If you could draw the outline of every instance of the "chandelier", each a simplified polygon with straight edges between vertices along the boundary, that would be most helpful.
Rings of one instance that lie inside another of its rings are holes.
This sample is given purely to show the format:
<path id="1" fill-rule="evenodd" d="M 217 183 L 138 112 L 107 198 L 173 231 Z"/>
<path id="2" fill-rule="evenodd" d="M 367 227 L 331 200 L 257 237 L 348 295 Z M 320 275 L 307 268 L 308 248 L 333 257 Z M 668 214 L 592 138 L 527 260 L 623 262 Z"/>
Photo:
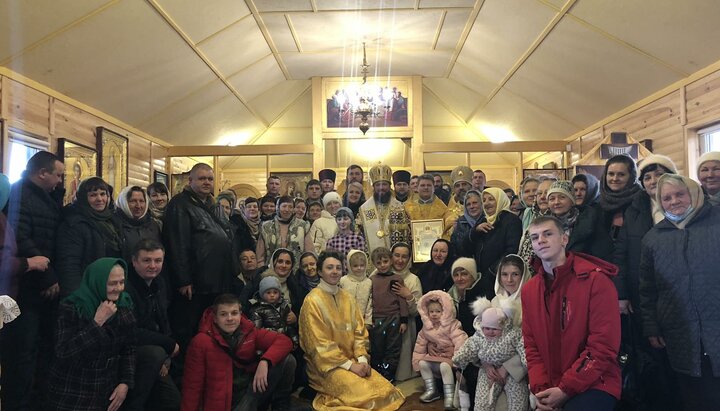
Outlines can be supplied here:
<path id="1" fill-rule="evenodd" d="M 359 128 L 362 132 L 364 136 L 369 129 L 368 115 L 377 114 L 375 110 L 373 110 L 372 103 L 372 96 L 369 96 L 366 89 L 367 77 L 370 65 L 367 63 L 366 54 L 365 42 L 363 42 L 363 62 L 361 66 L 361 73 L 363 76 L 362 84 L 360 88 L 359 101 L 357 106 L 354 110 L 354 114 L 361 116 L 361 121 L 359 125 Z"/>

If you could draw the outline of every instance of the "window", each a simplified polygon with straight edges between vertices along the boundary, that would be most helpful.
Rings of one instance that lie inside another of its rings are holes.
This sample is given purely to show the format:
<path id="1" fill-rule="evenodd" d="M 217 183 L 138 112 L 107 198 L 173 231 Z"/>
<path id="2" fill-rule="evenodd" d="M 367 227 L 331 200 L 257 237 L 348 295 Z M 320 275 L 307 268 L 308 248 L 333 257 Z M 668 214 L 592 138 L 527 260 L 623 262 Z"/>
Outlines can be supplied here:
<path id="1" fill-rule="evenodd" d="M 22 173 L 25 169 L 28 161 L 33 155 L 39 151 L 48 149 L 48 143 L 40 137 L 31 135 L 19 130 L 10 128 L 8 136 L 9 138 L 10 156 L 8 172 L 8 177 L 11 184 L 17 181 L 22 177 Z"/>
<path id="2" fill-rule="evenodd" d="M 698 131 L 699 143 L 700 155 L 712 151 L 720 151 L 720 124 L 716 124 L 714 125 Z"/>

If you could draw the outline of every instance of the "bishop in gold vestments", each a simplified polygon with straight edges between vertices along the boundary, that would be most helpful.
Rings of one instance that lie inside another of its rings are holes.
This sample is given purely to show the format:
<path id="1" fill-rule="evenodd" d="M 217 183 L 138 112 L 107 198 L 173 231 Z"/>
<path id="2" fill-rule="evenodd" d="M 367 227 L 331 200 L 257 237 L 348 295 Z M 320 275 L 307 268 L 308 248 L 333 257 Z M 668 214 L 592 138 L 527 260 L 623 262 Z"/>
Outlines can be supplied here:
<path id="1" fill-rule="evenodd" d="M 317 391 L 313 404 L 313 409 L 321 411 L 381 410 L 390 411 L 399 409 L 405 400 L 403 394 L 373 369 L 369 377 L 361 377 L 346 368 L 353 362 L 368 362 L 368 333 L 361 313 L 358 309 L 354 298 L 347 292 L 321 280 L 320 284 L 308 294 L 303 304 L 299 317 L 300 345 L 304 352 L 307 363 L 307 373 L 311 387 Z"/>

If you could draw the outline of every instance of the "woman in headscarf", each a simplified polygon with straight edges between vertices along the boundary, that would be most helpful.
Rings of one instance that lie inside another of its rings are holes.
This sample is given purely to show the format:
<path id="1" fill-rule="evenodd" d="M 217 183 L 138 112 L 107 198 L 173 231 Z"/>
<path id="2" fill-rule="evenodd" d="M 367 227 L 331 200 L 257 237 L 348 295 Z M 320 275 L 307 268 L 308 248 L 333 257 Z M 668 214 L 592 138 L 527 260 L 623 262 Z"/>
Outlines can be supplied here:
<path id="1" fill-rule="evenodd" d="M 54 355 L 48 375 L 48 410 L 81 411 L 114 411 L 119 409 L 126 397 L 128 390 L 133 387 L 135 362 L 134 344 L 136 321 L 132 311 L 132 300 L 124 290 L 127 267 L 123 260 L 115 258 L 101 258 L 88 265 L 84 273 L 80 286 L 60 303 L 55 337 Z"/>
<path id="2" fill-rule="evenodd" d="M 611 241 L 607 232 L 603 229 L 601 213 L 594 207 L 581 208 L 576 206 L 572 182 L 564 180 L 560 180 L 553 183 L 547 192 L 548 203 L 551 214 L 561 222 L 565 231 L 569 236 L 569 240 L 565 250 L 588 254 L 603 259 L 608 259 L 612 249 Z"/>
<path id="3" fill-rule="evenodd" d="M 600 206 L 604 213 L 603 229 L 609 232 L 613 242 L 617 239 L 619 231 L 623 224 L 623 216 L 626 209 L 632 202 L 637 194 L 641 191 L 641 187 L 637 180 L 637 167 L 635 161 L 630 157 L 626 155 L 617 155 L 610 158 L 606 163 L 600 186 Z"/>
<path id="4" fill-rule="evenodd" d="M 147 186 L 147 193 L 150 198 L 149 210 L 153 217 L 159 221 L 161 228 L 165 210 L 169 201 L 169 191 L 165 184 L 158 182 L 154 182 Z"/>
<path id="5" fill-rule="evenodd" d="M 260 219 L 262 222 L 271 221 L 276 216 L 277 208 L 277 198 L 270 196 L 265 195 L 259 199 Z"/>
<path id="6" fill-rule="evenodd" d="M 126 261 L 130 261 L 135 246 L 141 239 L 150 239 L 162 244 L 161 231 L 160 224 L 148 212 L 148 199 L 144 190 L 138 186 L 129 186 L 121 190 L 116 200 L 116 205 L 115 214 L 117 214 L 120 224 L 121 234 L 124 239 L 123 257 Z"/>
<path id="7" fill-rule="evenodd" d="M 523 258 L 528 265 L 534 253 L 528 230 L 529 224 L 537 217 L 549 215 L 550 213 L 549 205 L 547 199 L 547 192 L 551 185 L 558 179 L 543 177 L 541 180 L 537 188 L 535 198 L 535 203 L 533 206 L 526 210 L 523 216 L 523 232 L 519 247 L 517 254 Z M 532 268 L 530 265 L 530 269 L 532 273 Z"/>
<path id="8" fill-rule="evenodd" d="M 78 189 L 76 201 L 65 208 L 65 219 L 58 229 L 56 270 L 58 275 L 61 296 L 67 296 L 80 286 L 82 275 L 88 265 L 99 258 L 104 257 L 114 257 L 119 258 L 123 257 L 124 241 L 119 219 L 109 207 L 110 200 L 108 185 L 100 177 L 92 177 L 82 181 Z"/>
<path id="9" fill-rule="evenodd" d="M 214 211 L 216 216 L 220 219 L 224 221 L 228 221 L 235 210 L 236 198 L 235 194 L 231 191 L 223 191 L 216 196 L 215 200 L 215 204 Z"/>
<path id="10" fill-rule="evenodd" d="M 574 198 L 576 206 L 583 208 L 597 204 L 600 194 L 600 182 L 593 174 L 577 174 L 572 179 Z"/>
<path id="11" fill-rule="evenodd" d="M 309 229 L 309 224 L 307 221 L 296 219 L 294 215 L 293 204 L 293 199 L 286 196 L 282 196 L 277 199 L 277 212 L 274 218 L 271 220 L 263 222 L 257 243 L 256 250 L 257 260 L 263 264 L 269 265 L 271 263 L 269 258 L 277 248 L 285 248 L 289 250 L 293 253 L 293 262 L 298 262 L 301 255 L 305 250 L 305 239 Z"/>
<path id="12" fill-rule="evenodd" d="M 319 284 L 320 278 L 317 272 L 317 256 L 311 252 L 304 252 L 300 258 L 300 263 L 296 275 L 299 284 L 305 293 L 309 293 L 313 289 Z"/>
<path id="13" fill-rule="evenodd" d="M 327 241 L 338 233 L 339 229 L 335 217 L 335 215 L 341 206 L 341 200 L 339 195 L 335 192 L 328 192 L 322 198 L 324 209 L 321 213 L 321 216 L 313 222 L 305 239 L 305 249 L 314 252 L 318 254 L 326 249 Z"/>
<path id="14" fill-rule="evenodd" d="M 537 178 L 531 176 L 523 179 L 520 185 L 519 193 L 521 204 L 524 209 L 521 219 L 523 224 L 523 230 L 526 230 L 532 220 L 533 215 L 532 213 L 532 209 L 535 204 L 536 196 L 540 182 Z"/>
<path id="15" fill-rule="evenodd" d="M 270 276 L 275 276 L 279 279 L 280 285 L 280 290 L 285 298 L 290 304 L 292 311 L 288 317 L 287 322 L 290 324 L 295 324 L 300 311 L 301 306 L 306 294 L 300 286 L 297 278 L 294 273 L 295 259 L 294 254 L 289 250 L 284 248 L 280 248 L 274 251 L 271 260 L 271 265 L 261 275 L 257 282 L 254 291 L 259 290 L 259 281 L 263 278 Z"/>
<path id="16" fill-rule="evenodd" d="M 643 333 L 655 349 L 666 348 L 671 366 L 678 374 L 681 399 L 685 410 L 697 410 L 714 409 L 720 401 L 720 372 L 717 367 L 720 362 L 720 305 L 720 280 L 716 272 L 720 266 L 720 254 L 713 245 L 720 236 L 720 209 L 706 202 L 700 185 L 689 178 L 673 174 L 665 174 L 659 178 L 656 197 L 665 218 L 654 226 L 643 238 L 640 267 L 640 303 Z"/>
<path id="17" fill-rule="evenodd" d="M 639 275 L 642 239 L 655 224 L 664 220 L 665 216 L 657 200 L 658 181 L 663 174 L 677 174 L 675 164 L 667 157 L 654 154 L 644 158 L 639 166 L 640 175 L 639 179 L 643 189 L 625 211 L 623 225 L 619 232 L 612 255 L 611 261 L 618 266 L 618 275 L 613 278 L 618 294 L 619 306 L 623 321 L 622 338 L 624 344 L 640 354 L 645 372 L 637 378 L 643 388 L 633 393 L 652 409 L 677 409 L 676 398 L 672 393 L 675 382 L 665 352 L 652 348 L 642 334 L 642 316 L 640 305 Z"/>
<path id="18" fill-rule="evenodd" d="M 450 269 L 456 258 L 452 244 L 446 240 L 442 239 L 438 239 L 433 244 L 431 248 L 431 257 L 420 269 L 417 275 L 421 283 L 423 294 L 435 290 L 448 291 L 452 285 L 452 279 Z"/>
<path id="19" fill-rule="evenodd" d="M 501 188 L 487 188 L 482 192 L 484 215 L 477 222 L 470 235 L 469 239 L 465 239 L 465 248 L 473 250 L 473 256 L 476 262 L 478 270 L 484 277 L 483 281 L 488 281 L 491 288 L 499 262 L 504 255 L 517 253 L 522 233 L 522 222 L 518 217 L 509 211 L 510 200 Z"/>
<path id="20" fill-rule="evenodd" d="M 473 256 L 474 249 L 468 241 L 473 230 L 483 215 L 482 196 L 482 192 L 471 188 L 466 194 L 464 200 L 464 214 L 457 219 L 451 237 L 451 242 L 454 246 L 458 256 L 469 257 Z"/>
<path id="21" fill-rule="evenodd" d="M 708 152 L 702 155 L 698 161 L 698 168 L 697 170 L 698 178 L 704 191 L 707 196 L 710 203 L 715 206 L 720 205 L 720 152 L 714 151 L 716 152 Z"/>
<path id="22" fill-rule="evenodd" d="M 247 197 L 237 213 L 233 213 L 230 217 L 230 222 L 236 227 L 234 239 L 236 243 L 236 249 L 241 251 L 246 249 L 255 250 L 257 245 L 257 240 L 259 236 L 261 222 L 258 201 L 255 197 Z M 260 263 L 265 264 L 264 261 Z"/>
<path id="23" fill-rule="evenodd" d="M 365 199 L 362 184 L 358 182 L 353 182 L 348 185 L 346 193 L 343 196 L 342 201 L 343 206 L 348 208 L 352 210 L 354 216 L 358 215 L 360 206 L 364 203 Z"/>

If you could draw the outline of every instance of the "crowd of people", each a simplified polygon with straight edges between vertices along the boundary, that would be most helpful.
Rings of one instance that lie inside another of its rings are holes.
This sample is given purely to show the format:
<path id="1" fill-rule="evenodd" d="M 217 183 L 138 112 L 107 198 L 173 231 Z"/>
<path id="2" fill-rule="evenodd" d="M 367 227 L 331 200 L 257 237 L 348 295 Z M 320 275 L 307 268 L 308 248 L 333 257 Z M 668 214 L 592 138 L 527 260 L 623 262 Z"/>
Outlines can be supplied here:
<path id="1" fill-rule="evenodd" d="M 523 179 L 517 191 L 486 186 L 485 173 L 462 165 L 453 169 L 448 191 L 440 174 L 414 175 L 378 163 L 365 174 L 359 165 L 348 166 L 345 185 L 335 187 L 336 173 L 328 168 L 306 184 L 304 199 L 280 194 L 280 179 L 271 175 L 262 198 L 238 198 L 231 190 L 214 194 L 214 169 L 200 162 L 191 168 L 187 187 L 173 197 L 162 183 L 114 189 L 97 176 L 80 181 L 72 203 L 62 208 L 64 163 L 52 153 L 40 151 L 29 160 L 22 178 L 12 185 L 0 174 L 0 296 L 7 323 L 0 332 L 1 406 L 6 410 L 150 410 L 217 411 L 314 409 L 319 410 L 397 410 L 406 400 L 396 383 L 420 376 L 425 388 L 418 400 L 449 410 L 496 410 L 503 395 L 508 410 L 712 410 L 720 401 L 720 283 L 716 275 L 720 257 L 712 251 L 712 239 L 720 237 L 720 152 L 708 152 L 698 159 L 698 182 L 680 175 L 669 157 L 651 154 L 638 163 L 623 154 L 608 159 L 601 179 L 580 173 L 569 182 L 548 177 Z M 435 220 L 443 224 L 443 234 L 432 245 L 428 262 L 414 261 L 412 221 Z"/>

